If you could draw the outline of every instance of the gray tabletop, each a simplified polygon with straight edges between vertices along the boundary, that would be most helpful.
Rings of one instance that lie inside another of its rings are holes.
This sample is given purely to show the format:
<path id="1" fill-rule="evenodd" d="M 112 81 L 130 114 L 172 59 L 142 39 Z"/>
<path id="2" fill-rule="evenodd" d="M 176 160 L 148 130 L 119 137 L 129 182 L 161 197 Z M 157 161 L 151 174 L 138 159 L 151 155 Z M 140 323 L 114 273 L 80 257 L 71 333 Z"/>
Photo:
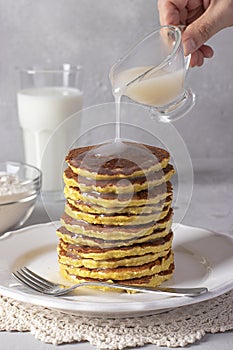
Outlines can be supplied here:
<path id="1" fill-rule="evenodd" d="M 193 162 L 194 168 L 194 188 L 191 203 L 183 220 L 183 223 L 194 226 L 202 227 L 213 230 L 217 232 L 228 233 L 233 234 L 233 217 L 232 213 L 233 193 L 233 180 L 232 176 L 233 168 L 233 163 L 226 159 L 219 161 L 205 159 L 205 160 L 197 160 Z M 57 348 L 56 346 L 39 342 L 31 334 L 12 332 L 14 333 L 2 332 L 0 335 L 0 349 L 8 350 L 22 350 L 26 348 L 37 350 L 51 350 Z M 208 334 L 200 341 L 187 348 L 194 350 L 233 350 L 233 331 L 223 333 L 215 334 L 216 335 Z M 42 202 L 38 201 L 36 208 L 29 220 L 28 219 L 27 225 L 46 222 L 50 219 L 44 209 Z M 72 344 L 59 346 L 60 350 L 76 349 L 89 350 L 96 348 L 86 343 Z M 53 219 L 58 218 L 62 209 L 61 205 L 57 206 L 51 205 L 53 209 Z M 154 349 L 164 349 L 153 345 L 149 345 L 142 348 L 147 350 Z"/>

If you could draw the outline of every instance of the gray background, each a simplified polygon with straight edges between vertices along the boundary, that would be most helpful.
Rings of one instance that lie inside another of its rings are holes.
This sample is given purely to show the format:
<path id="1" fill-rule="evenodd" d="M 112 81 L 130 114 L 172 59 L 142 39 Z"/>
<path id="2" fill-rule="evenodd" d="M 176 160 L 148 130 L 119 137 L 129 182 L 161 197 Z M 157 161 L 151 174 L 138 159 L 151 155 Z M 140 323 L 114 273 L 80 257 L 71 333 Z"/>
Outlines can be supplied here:
<path id="1" fill-rule="evenodd" d="M 157 0 L 41 0 L 0 0 L 0 41 L 1 45 L 0 64 L 0 118 L 1 122 L 0 135 L 0 160 L 23 160 L 23 150 L 21 134 L 17 117 L 15 93 L 19 87 L 17 67 L 23 67 L 38 64 L 56 64 L 67 62 L 82 64 L 85 69 L 84 89 L 85 93 L 85 105 L 89 106 L 103 102 L 113 101 L 108 75 L 110 66 L 133 44 L 146 34 L 159 25 L 157 6 Z M 206 158 L 232 158 L 232 140 L 233 128 L 232 105 L 233 100 L 232 65 L 232 29 L 227 29 L 215 36 L 211 41 L 215 51 L 214 58 L 210 60 L 201 68 L 195 68 L 190 71 L 187 81 L 196 93 L 198 98 L 195 108 L 190 112 L 189 116 L 175 123 L 175 127 L 183 137 L 193 159 Z"/>
<path id="2" fill-rule="evenodd" d="M 17 118 L 15 94 L 18 88 L 18 76 L 16 68 L 38 64 L 69 62 L 76 64 L 83 64 L 85 68 L 85 105 L 89 106 L 103 102 L 113 101 L 108 75 L 109 68 L 122 53 L 159 24 L 156 0 L 16 0 L 0 0 L 0 41 L 1 45 L 0 62 L 0 160 L 23 160 L 23 150 L 21 134 Z M 215 50 L 214 58 L 205 63 L 204 67 L 192 69 L 189 75 L 189 83 L 198 95 L 197 104 L 188 117 L 176 122 L 175 126 L 185 141 L 193 161 L 195 178 L 193 198 L 184 222 L 191 225 L 204 227 L 220 232 L 233 233 L 232 216 L 233 193 L 232 188 L 233 159 L 232 144 L 233 126 L 232 105 L 233 101 L 232 64 L 232 28 L 215 35 L 211 42 Z M 2 332 L 0 349 L 55 349 L 55 346 L 49 345 L 36 341 L 32 336 L 25 334 Z M 190 347 L 190 349 L 215 349 L 228 350 L 232 349 L 232 331 L 215 335 L 206 335 L 202 341 Z M 40 202 L 27 224 L 33 224 L 48 221 Z M 60 349 L 96 349 L 88 344 L 61 345 Z M 149 346 L 144 349 L 160 349 L 154 346 Z"/>

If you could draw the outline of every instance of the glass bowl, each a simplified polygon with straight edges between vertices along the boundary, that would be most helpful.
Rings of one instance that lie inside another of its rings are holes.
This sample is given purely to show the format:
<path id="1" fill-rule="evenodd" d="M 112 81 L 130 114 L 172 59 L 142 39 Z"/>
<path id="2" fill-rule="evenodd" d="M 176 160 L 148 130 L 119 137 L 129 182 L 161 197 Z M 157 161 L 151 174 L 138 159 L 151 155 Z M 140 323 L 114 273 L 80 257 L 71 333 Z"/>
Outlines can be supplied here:
<path id="1" fill-rule="evenodd" d="M 7 161 L 3 162 L 0 162 L 0 223 L 1 221 L 0 230 L 0 235 L 1 235 L 11 229 L 18 228 L 23 225 L 32 213 L 38 196 L 40 193 L 42 178 L 42 172 L 37 168 L 30 165 L 17 162 Z"/>

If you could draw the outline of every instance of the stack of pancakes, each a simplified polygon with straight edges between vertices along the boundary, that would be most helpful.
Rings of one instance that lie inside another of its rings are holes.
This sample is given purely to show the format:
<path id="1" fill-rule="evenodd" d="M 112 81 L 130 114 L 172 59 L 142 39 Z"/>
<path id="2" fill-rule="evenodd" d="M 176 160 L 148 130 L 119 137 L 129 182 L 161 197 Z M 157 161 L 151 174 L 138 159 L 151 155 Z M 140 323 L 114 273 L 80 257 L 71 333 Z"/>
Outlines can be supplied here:
<path id="1" fill-rule="evenodd" d="M 172 187 L 169 180 L 174 172 L 174 168 L 169 162 L 169 153 L 165 150 L 152 146 L 133 143 L 123 143 L 115 149 L 112 145 L 93 146 L 78 148 L 71 150 L 66 158 L 68 166 L 64 173 L 66 205 L 64 214 L 61 218 L 61 227 L 56 231 L 59 237 L 58 258 L 61 272 L 64 277 L 75 283 L 80 283 L 84 281 L 107 281 L 133 285 L 156 286 L 171 277 L 174 270 L 174 258 L 172 248 L 172 241 L 173 235 L 171 228 L 173 214 L 171 209 L 172 195 Z"/>

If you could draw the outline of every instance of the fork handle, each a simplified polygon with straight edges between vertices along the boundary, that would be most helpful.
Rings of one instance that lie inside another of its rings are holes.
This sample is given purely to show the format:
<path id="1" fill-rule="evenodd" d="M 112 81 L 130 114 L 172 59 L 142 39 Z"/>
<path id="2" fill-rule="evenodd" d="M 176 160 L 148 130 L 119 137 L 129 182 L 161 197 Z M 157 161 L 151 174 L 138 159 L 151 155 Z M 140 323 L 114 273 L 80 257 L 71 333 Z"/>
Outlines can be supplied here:
<path id="1" fill-rule="evenodd" d="M 204 293 L 208 292 L 208 288 L 204 287 L 194 288 L 185 288 L 163 287 L 145 287 L 135 286 L 123 284 L 116 283 L 112 284 L 113 283 L 99 282 L 84 282 L 80 284 L 72 287 L 70 288 L 75 289 L 81 286 L 99 286 L 111 288 L 127 290 L 140 292 L 153 293 L 164 295 L 183 296 L 191 297 L 195 297 Z"/>

